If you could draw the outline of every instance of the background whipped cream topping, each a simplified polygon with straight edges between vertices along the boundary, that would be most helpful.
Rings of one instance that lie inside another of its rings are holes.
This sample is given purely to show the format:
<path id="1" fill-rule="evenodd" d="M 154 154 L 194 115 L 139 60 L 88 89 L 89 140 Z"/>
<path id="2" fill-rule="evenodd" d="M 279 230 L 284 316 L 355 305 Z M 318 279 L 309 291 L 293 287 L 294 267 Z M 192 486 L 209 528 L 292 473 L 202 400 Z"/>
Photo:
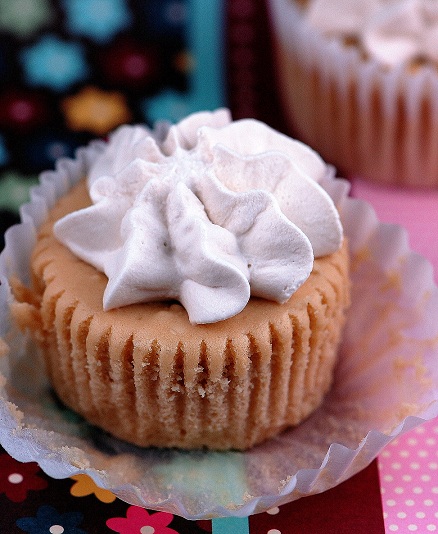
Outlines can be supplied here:
<path id="1" fill-rule="evenodd" d="M 418 60 L 438 61 L 438 0 L 311 0 L 307 10 L 306 17 L 310 24 L 327 36 L 343 38 L 352 37 L 357 39 L 369 55 L 385 65 L 392 66 Z"/>
<path id="2" fill-rule="evenodd" d="M 152 131 L 142 126 L 124 126 L 115 131 L 104 151 L 91 168 L 88 179 L 91 206 L 68 215 L 55 224 L 55 236 L 75 254 L 107 275 L 108 282 L 104 295 L 104 310 L 141 302 L 176 299 L 185 307 L 192 323 L 211 323 L 231 317 L 243 310 L 251 295 L 284 303 L 308 277 L 313 267 L 313 258 L 335 252 L 341 244 L 343 235 L 338 212 L 331 198 L 318 183 L 327 175 L 328 169 L 319 156 L 308 147 L 277 132 L 260 122 L 248 119 L 232 122 L 226 109 L 196 113 L 175 125 L 160 124 Z"/>

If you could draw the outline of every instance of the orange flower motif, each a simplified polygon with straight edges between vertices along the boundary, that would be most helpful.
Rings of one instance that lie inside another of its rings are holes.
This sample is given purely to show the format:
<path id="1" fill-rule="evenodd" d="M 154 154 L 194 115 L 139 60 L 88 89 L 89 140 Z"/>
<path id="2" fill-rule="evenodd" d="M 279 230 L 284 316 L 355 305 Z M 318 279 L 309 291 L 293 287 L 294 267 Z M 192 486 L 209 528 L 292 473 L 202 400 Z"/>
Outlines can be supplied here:
<path id="1" fill-rule="evenodd" d="M 65 98 L 62 103 L 62 107 L 65 114 L 67 123 L 70 129 L 77 131 L 85 130 L 101 136 L 106 134 L 120 124 L 131 121 L 131 115 L 124 97 L 119 91 L 107 92 L 94 87 L 88 86 L 75 95 Z"/>
<path id="2" fill-rule="evenodd" d="M 192 54 L 186 51 L 183 51 L 176 55 L 174 60 L 174 64 L 177 70 L 184 73 L 189 73 L 193 71 L 195 67 L 195 59 Z"/>
<path id="3" fill-rule="evenodd" d="M 98 487 L 94 482 L 88 475 L 83 474 L 80 474 L 69 477 L 77 482 L 71 487 L 70 492 L 73 496 L 78 497 L 82 497 L 94 494 L 99 501 L 106 503 L 111 503 L 115 501 L 116 497 L 113 493 L 108 490 Z"/>

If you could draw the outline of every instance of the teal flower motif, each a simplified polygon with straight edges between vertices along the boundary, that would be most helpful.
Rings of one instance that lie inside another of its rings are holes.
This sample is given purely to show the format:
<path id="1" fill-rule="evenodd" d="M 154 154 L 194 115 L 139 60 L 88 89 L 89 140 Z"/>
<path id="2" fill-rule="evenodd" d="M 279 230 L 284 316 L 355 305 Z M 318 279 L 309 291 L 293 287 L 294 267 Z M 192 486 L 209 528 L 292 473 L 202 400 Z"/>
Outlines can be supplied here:
<path id="1" fill-rule="evenodd" d="M 177 123 L 187 116 L 194 112 L 199 111 L 201 108 L 198 101 L 189 95 L 170 89 L 162 92 L 152 97 L 146 98 L 142 104 L 142 110 L 146 123 L 153 124 L 159 120 L 167 120 L 173 123 Z"/>
<path id="2" fill-rule="evenodd" d="M 83 79 L 88 74 L 88 68 L 85 62 L 82 46 L 78 43 L 71 43 L 60 40 L 59 38 L 51 35 L 47 35 L 31 47 L 25 48 L 21 53 L 21 59 L 26 79 L 31 85 L 48 87 L 57 91 L 63 91 L 69 88 L 73 84 Z"/>
<path id="3" fill-rule="evenodd" d="M 66 14 L 66 24 L 68 29 L 71 33 L 87 37 L 99 43 L 103 43 L 107 42 L 116 34 L 130 25 L 131 21 L 131 16 L 124 0 L 63 0 L 63 4 Z"/>
<path id="4" fill-rule="evenodd" d="M 0 0 L 0 28 L 22 38 L 27 38 L 35 34 L 38 30 L 47 25 L 51 22 L 52 14 L 51 7 L 48 0 Z"/>
<path id="5" fill-rule="evenodd" d="M 2 166 L 7 164 L 9 160 L 9 156 L 8 151 L 5 144 L 3 136 L 0 135 L 0 165 Z"/>
<path id="6" fill-rule="evenodd" d="M 22 517 L 15 522 L 20 529 L 29 534 L 45 534 L 49 533 L 64 534 L 86 534 L 86 532 L 77 526 L 83 521 L 83 515 L 79 512 L 68 512 L 61 514 L 54 507 L 47 505 L 39 506 L 36 517 Z"/>
<path id="7" fill-rule="evenodd" d="M 3 172 L 0 176 L 0 209 L 7 209 L 17 213 L 20 206 L 29 200 L 29 193 L 30 187 L 38 184 L 38 177 L 33 175 L 28 177 L 14 170 Z"/>

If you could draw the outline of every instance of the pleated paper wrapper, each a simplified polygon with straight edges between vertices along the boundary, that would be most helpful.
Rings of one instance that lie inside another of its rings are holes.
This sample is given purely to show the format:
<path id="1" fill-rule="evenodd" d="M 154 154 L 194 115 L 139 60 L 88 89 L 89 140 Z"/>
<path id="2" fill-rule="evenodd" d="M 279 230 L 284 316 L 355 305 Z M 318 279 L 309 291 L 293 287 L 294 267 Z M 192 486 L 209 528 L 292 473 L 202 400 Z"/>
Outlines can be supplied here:
<path id="1" fill-rule="evenodd" d="M 9 314 L 9 305 L 12 298 L 8 280 L 13 275 L 29 282 L 29 259 L 38 227 L 45 218 L 49 208 L 79 180 L 86 175 L 90 164 L 105 144 L 97 141 L 78 151 L 75 160 L 61 159 L 54 170 L 41 174 L 41 185 L 31 190 L 31 201 L 21 208 L 22 223 L 9 229 L 6 236 L 6 246 L 0 257 L 0 387 L 0 443 L 11 456 L 22 462 L 35 461 L 50 477 L 64 478 L 80 473 L 86 473 L 99 485 L 128 503 L 156 510 L 162 510 L 192 519 L 251 515 L 294 500 L 330 489 L 365 468 L 388 443 L 401 434 L 438 415 L 438 290 L 434 283 L 432 267 L 426 260 L 409 249 L 406 230 L 398 226 L 380 223 L 370 205 L 347 196 L 345 181 L 328 176 L 323 185 L 338 205 L 350 247 L 352 270 L 352 305 L 349 312 L 333 386 L 321 407 L 302 424 L 246 452 L 187 451 L 171 449 L 142 449 L 120 441 L 93 427 L 58 402 L 47 381 L 42 360 L 28 337 L 15 328 Z"/>
<path id="2" fill-rule="evenodd" d="M 339 39 L 322 36 L 306 19 L 298 0 L 269 0 L 268 4 L 272 28 L 274 56 L 279 92 L 287 122 L 303 141 L 319 152 L 325 160 L 335 165 L 346 175 L 355 174 L 375 182 L 420 188 L 438 188 L 438 75 L 436 65 L 407 66 L 402 64 L 389 68 L 384 67 L 375 58 L 365 57 L 359 46 L 348 46 Z"/>

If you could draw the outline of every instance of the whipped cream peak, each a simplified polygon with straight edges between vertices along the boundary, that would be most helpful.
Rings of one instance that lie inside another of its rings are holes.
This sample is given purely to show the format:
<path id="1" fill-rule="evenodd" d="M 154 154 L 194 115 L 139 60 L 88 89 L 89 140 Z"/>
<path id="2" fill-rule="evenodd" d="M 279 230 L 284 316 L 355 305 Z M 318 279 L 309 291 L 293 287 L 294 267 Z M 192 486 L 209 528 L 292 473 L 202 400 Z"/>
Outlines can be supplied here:
<path id="1" fill-rule="evenodd" d="M 102 153 L 91 167 L 88 177 L 88 184 L 93 185 L 94 181 L 104 175 L 113 175 L 137 158 L 148 161 L 157 162 L 163 160 L 164 156 L 153 136 L 153 132 L 144 126 L 139 125 L 131 126 L 125 125 L 120 127 L 112 134 L 110 142 L 113 149 L 111 152 L 107 150 Z"/>
<path id="2" fill-rule="evenodd" d="M 356 38 L 368 54 L 383 64 L 390 66 L 407 63 L 411 61 L 420 60 L 438 61 L 438 3 L 434 0 L 365 0 L 361 1 L 351 0 L 311 0 L 305 16 L 310 24 L 327 36 L 343 38 L 348 37 Z"/>
<path id="3" fill-rule="evenodd" d="M 200 112 L 190 115 L 181 121 L 176 125 L 172 125 L 169 129 L 168 134 L 161 147 L 168 156 L 174 153 L 179 149 L 189 150 L 198 144 L 198 138 L 203 127 L 210 127 L 218 129 L 231 123 L 231 115 L 228 109 L 221 108 L 213 112 Z"/>
<path id="4" fill-rule="evenodd" d="M 240 312 L 246 305 L 251 295 L 284 303 L 308 277 L 313 267 L 313 257 L 334 253 L 340 246 L 343 236 L 339 215 L 331 198 L 318 183 L 327 175 L 327 168 L 318 155 L 301 143 L 291 140 L 258 121 L 247 120 L 230 122 L 229 112 L 219 112 L 194 114 L 178 124 L 169 127 L 162 137 L 144 127 L 122 127 L 112 135 L 106 147 L 91 169 L 88 183 L 92 205 L 68 215 L 55 224 L 55 235 L 75 254 L 106 274 L 108 279 L 103 302 L 104 309 L 157 300 L 176 299 L 186 308 L 191 323 L 209 323 L 223 320 Z M 254 145 L 248 141 L 254 135 Z"/>
<path id="5" fill-rule="evenodd" d="M 205 149 L 206 153 L 212 153 L 217 146 L 223 146 L 241 156 L 250 156 L 275 151 L 285 154 L 293 159 L 299 159 L 301 168 L 311 178 L 319 182 L 327 171 L 327 167 L 319 155 L 307 145 L 278 132 L 265 124 L 254 119 L 243 119 L 229 124 L 228 128 L 219 129 L 203 127 L 199 130 L 199 146 L 201 150 Z"/>

